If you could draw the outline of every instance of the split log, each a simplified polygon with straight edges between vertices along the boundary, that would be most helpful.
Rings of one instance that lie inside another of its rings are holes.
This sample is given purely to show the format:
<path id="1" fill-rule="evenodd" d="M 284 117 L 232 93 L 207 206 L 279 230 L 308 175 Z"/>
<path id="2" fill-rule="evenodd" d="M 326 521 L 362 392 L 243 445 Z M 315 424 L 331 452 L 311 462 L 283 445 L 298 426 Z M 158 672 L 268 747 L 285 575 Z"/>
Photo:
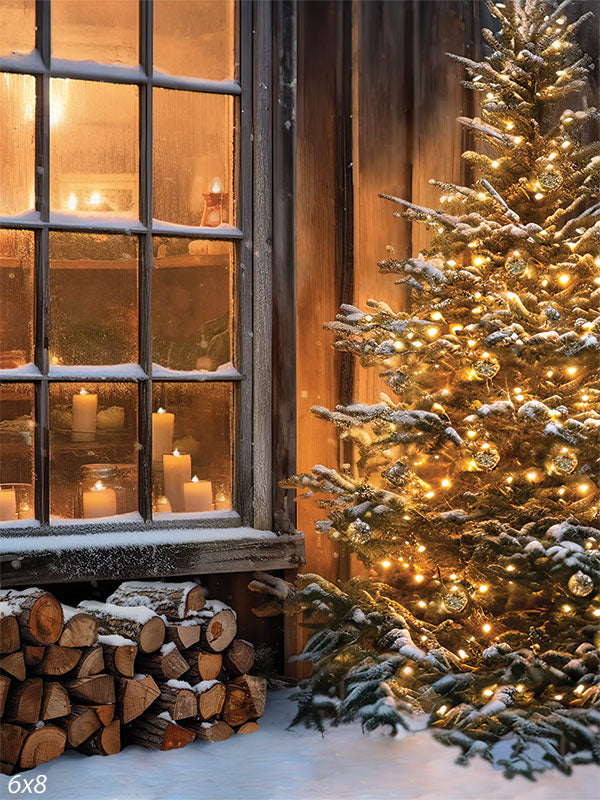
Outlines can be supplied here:
<path id="1" fill-rule="evenodd" d="M 63 612 L 60 604 L 54 596 L 36 587 L 22 591 L 10 590 L 0 590 L 0 602 L 7 605 L 18 621 L 20 636 L 23 641 L 38 645 L 50 645 L 57 642 L 62 632 L 63 624 Z"/>
<path id="2" fill-rule="evenodd" d="M 106 636 L 108 635 L 100 635 L 98 641 L 103 646 L 104 655 L 104 659 L 106 671 L 114 675 L 126 677 L 133 677 L 135 671 L 134 666 L 138 648 L 136 644 L 131 640 L 118 635 Z"/>
<path id="3" fill-rule="evenodd" d="M 245 723 L 240 726 L 236 729 L 236 734 L 248 734 L 256 732 L 259 728 L 259 723 L 253 720 Z"/>
<path id="4" fill-rule="evenodd" d="M 71 713 L 71 705 L 68 693 L 64 686 L 57 682 L 45 682 L 43 690 L 43 697 L 41 705 L 40 718 L 45 721 L 67 716 Z"/>
<path id="5" fill-rule="evenodd" d="M 155 715 L 151 712 L 146 712 L 127 728 L 127 737 L 129 742 L 153 749 L 164 750 L 169 750 L 183 747 L 195 740 L 195 735 L 193 731 L 179 725 L 170 718 L 166 711 L 159 715 Z"/>
<path id="6" fill-rule="evenodd" d="M 231 737 L 234 733 L 234 729 L 223 720 L 207 721 L 202 721 L 195 719 L 191 720 L 185 722 L 187 728 L 194 732 L 196 738 L 202 740 L 210 742 L 217 742 L 224 741 Z"/>
<path id="7" fill-rule="evenodd" d="M 0 761 L 0 774 L 8 775 L 12 775 L 15 769 L 15 766 L 3 761 Z"/>
<path id="8" fill-rule="evenodd" d="M 5 712 L 5 719 L 19 723 L 33 724 L 37 723 L 40 717 L 40 713 L 43 690 L 43 682 L 41 678 L 30 678 L 19 684 L 11 687 L 11 691 L 7 698 Z"/>
<path id="9" fill-rule="evenodd" d="M 255 655 L 255 650 L 253 644 L 241 639 L 235 639 L 223 654 L 223 665 L 230 677 L 234 677 L 249 673 L 254 663 Z"/>
<path id="10" fill-rule="evenodd" d="M 86 706 L 93 710 L 98 717 L 102 725 L 106 727 L 112 723 L 115 712 L 115 704 L 114 704 L 90 705 Z"/>
<path id="11" fill-rule="evenodd" d="M 202 649 L 201 645 L 196 645 L 185 651 L 185 657 L 190 667 L 186 677 L 192 684 L 205 680 L 212 680 L 218 678 L 222 670 L 223 658 L 221 654 L 217 653 L 208 652 Z"/>
<path id="12" fill-rule="evenodd" d="M 146 655 L 142 654 L 138 655 L 136 662 L 137 668 L 146 673 L 150 673 L 161 680 L 177 679 L 182 675 L 189 670 L 190 666 L 178 650 L 175 643 L 171 642 L 163 645 L 158 652 Z"/>
<path id="13" fill-rule="evenodd" d="M 102 674 L 68 681 L 64 684 L 72 697 L 84 703 L 104 705 L 115 702 L 115 696 L 114 679 L 112 675 Z"/>
<path id="14" fill-rule="evenodd" d="M 43 646 L 24 644 L 22 648 L 25 662 L 26 665 L 32 667 L 36 666 L 42 662 L 46 652 L 46 648 Z"/>
<path id="15" fill-rule="evenodd" d="M 146 710 L 157 698 L 160 694 L 160 690 L 151 675 L 140 675 L 133 678 L 116 678 L 117 690 L 117 706 L 119 710 L 121 723 L 126 724 L 143 714 Z"/>
<path id="16" fill-rule="evenodd" d="M 103 673 L 105 670 L 104 658 L 102 645 L 97 644 L 85 649 L 74 671 L 73 675 L 78 678 L 85 677 L 92 675 Z"/>
<path id="17" fill-rule="evenodd" d="M 125 607 L 140 606 L 147 607 L 171 620 L 182 620 L 191 612 L 200 610 L 205 606 L 205 601 L 202 589 L 199 585 L 193 582 L 170 583 L 160 582 L 131 581 L 122 583 L 107 599 L 107 603 Z"/>
<path id="18" fill-rule="evenodd" d="M 229 646 L 237 634 L 237 622 L 234 612 L 222 602 L 213 600 L 206 603 L 206 607 L 202 610 L 194 613 L 193 618 L 198 620 L 201 624 L 200 644 L 206 649 L 215 652 L 221 652 Z"/>
<path id="19" fill-rule="evenodd" d="M 26 668 L 23 654 L 20 650 L 7 654 L 0 658 L 0 669 L 4 672 L 20 681 L 26 680 Z"/>
<path id="20" fill-rule="evenodd" d="M 43 725 L 43 727 L 36 728 L 29 733 L 23 744 L 19 762 L 21 769 L 27 769 L 32 768 L 56 758 L 64 752 L 66 741 L 66 733 L 62 730 L 54 725 Z"/>
<path id="21" fill-rule="evenodd" d="M 73 670 L 77 665 L 82 655 L 82 650 L 78 648 L 64 647 L 57 645 L 53 645 L 46 648 L 46 651 L 42 660 L 32 671 L 37 675 L 64 675 Z"/>
<path id="22" fill-rule="evenodd" d="M 193 688 L 197 698 L 197 714 L 203 720 L 207 720 L 221 713 L 226 697 L 226 690 L 224 685 L 219 681 L 215 680 L 199 682 Z"/>
<path id="23" fill-rule="evenodd" d="M 0 727 L 0 751 L 2 755 L 2 761 L 13 766 L 17 764 L 23 743 L 28 733 L 26 729 L 18 725 L 3 723 Z M 10 772 L 4 774 L 11 774 Z"/>
<path id="24" fill-rule="evenodd" d="M 158 650 L 164 641 L 165 633 L 165 624 L 161 617 L 151 610 L 143 607 L 124 607 L 92 601 L 84 601 L 79 604 L 79 608 L 93 615 L 98 620 L 99 626 L 98 630 L 101 635 L 111 635 L 116 634 L 134 641 L 145 654 Z"/>
<path id="25" fill-rule="evenodd" d="M 166 711 L 170 716 L 175 721 L 196 716 L 197 712 L 197 702 L 196 695 L 190 684 L 184 681 L 171 680 L 160 686 L 160 695 L 154 702 L 152 710 L 156 714 Z"/>
<path id="26" fill-rule="evenodd" d="M 198 643 L 200 638 L 201 628 L 199 624 L 185 624 L 190 621 L 183 621 L 181 622 L 167 622 L 166 629 L 166 642 L 174 642 L 179 650 L 184 650 Z"/>
<path id="27" fill-rule="evenodd" d="M 87 740 L 78 746 L 78 751 L 88 755 L 100 755 L 104 756 L 119 753 L 121 749 L 120 724 L 119 720 L 113 720 L 112 722 L 94 734 Z"/>
<path id="28" fill-rule="evenodd" d="M 86 740 L 101 727 L 100 720 L 92 709 L 88 707 L 80 705 L 75 705 L 71 707 L 71 712 L 66 718 L 56 721 L 56 724 L 66 732 L 68 745 L 73 748 L 75 748 Z"/>
<path id="29" fill-rule="evenodd" d="M 0 676 L 0 717 L 2 717 L 4 713 L 4 709 L 6 700 L 10 687 L 10 678 L 7 676 Z"/>
<path id="30" fill-rule="evenodd" d="M 234 728 L 248 721 L 263 717 L 266 698 L 266 679 L 244 674 L 228 683 L 226 689 L 226 698 L 222 713 L 223 720 Z"/>
<path id="31" fill-rule="evenodd" d="M 0 653 L 10 653 L 19 649 L 20 644 L 19 625 L 16 617 L 9 613 L 5 614 L 0 604 Z M 5 611 L 8 612 L 10 609 L 6 607 Z"/>
<path id="32" fill-rule="evenodd" d="M 59 640 L 58 644 L 64 647 L 90 647 L 96 643 L 98 634 L 98 622 L 96 618 L 91 615 L 80 610 L 63 604 L 64 628 Z"/>

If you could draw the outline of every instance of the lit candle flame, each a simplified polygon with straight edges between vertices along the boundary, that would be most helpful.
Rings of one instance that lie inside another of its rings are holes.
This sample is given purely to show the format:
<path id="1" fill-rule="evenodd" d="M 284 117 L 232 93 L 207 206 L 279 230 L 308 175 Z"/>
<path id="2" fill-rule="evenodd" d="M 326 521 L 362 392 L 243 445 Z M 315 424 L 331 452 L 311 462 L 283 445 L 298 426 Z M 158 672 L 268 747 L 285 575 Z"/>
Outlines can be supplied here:
<path id="1" fill-rule="evenodd" d="M 160 406 L 157 413 L 161 414 L 165 414 L 167 412 L 161 407 Z"/>
<path id="2" fill-rule="evenodd" d="M 173 455 L 176 456 L 180 456 L 180 452 L 179 452 L 178 448 L 175 448 L 173 452 Z"/>
<path id="3" fill-rule="evenodd" d="M 82 387 L 79 393 L 81 395 L 87 395 L 88 393 L 85 388 Z"/>
<path id="4" fill-rule="evenodd" d="M 93 191 L 91 194 L 90 199 L 89 201 L 90 205 L 98 205 L 101 203 L 102 197 L 99 191 Z"/>
<path id="5" fill-rule="evenodd" d="M 71 192 L 68 199 L 68 203 L 67 204 L 70 211 L 76 210 L 77 206 L 77 199 L 76 195 L 72 192 Z"/>
<path id="6" fill-rule="evenodd" d="M 99 481 L 96 481 L 92 488 L 93 491 L 100 491 L 104 490 L 104 486 L 102 482 L 103 481 L 97 480 Z"/>
<path id="7" fill-rule="evenodd" d="M 221 193 L 222 193 L 223 189 L 222 183 L 221 182 L 219 178 L 215 178 L 212 185 L 210 192 L 214 194 Z"/>
<path id="8" fill-rule="evenodd" d="M 194 475 L 192 479 L 192 482 L 197 483 L 199 482 L 199 477 L 198 479 L 197 475 Z"/>

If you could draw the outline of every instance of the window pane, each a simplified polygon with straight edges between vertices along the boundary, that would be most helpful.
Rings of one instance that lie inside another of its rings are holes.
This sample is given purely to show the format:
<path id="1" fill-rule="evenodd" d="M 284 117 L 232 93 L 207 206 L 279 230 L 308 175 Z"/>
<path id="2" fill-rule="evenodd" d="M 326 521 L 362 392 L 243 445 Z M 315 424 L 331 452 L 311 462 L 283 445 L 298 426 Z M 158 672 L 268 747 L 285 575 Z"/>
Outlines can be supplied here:
<path id="1" fill-rule="evenodd" d="M 35 205 L 34 186 L 35 160 L 35 80 L 32 76 L 6 73 L 1 73 L 0 78 L 0 163 L 2 167 L 0 174 L 0 215 L 18 215 L 33 209 Z"/>
<path id="2" fill-rule="evenodd" d="M 2 383 L 0 387 L 0 524 L 9 525 L 17 519 L 30 519 L 34 517 L 34 471 L 33 467 L 34 421 L 34 387 L 30 384 Z"/>
<path id="3" fill-rule="evenodd" d="M 137 419 L 137 385 L 130 383 L 51 383 L 50 388 L 50 511 L 52 520 L 108 517 L 137 511 L 138 454 Z"/>
<path id="4" fill-rule="evenodd" d="M 154 65 L 157 70 L 169 74 L 217 80 L 234 78 L 235 60 L 235 9 L 234 0 L 154 0 Z"/>
<path id="5" fill-rule="evenodd" d="M 33 285 L 35 245 L 33 231 L 4 229 L 0 231 L 0 369 L 14 369 L 33 362 Z"/>
<path id="6" fill-rule="evenodd" d="M 219 510 L 231 508 L 232 460 L 232 442 L 231 431 L 233 411 L 233 389 L 230 383 L 155 383 L 153 385 L 153 489 L 155 514 Z"/>
<path id="7" fill-rule="evenodd" d="M 152 326 L 154 374 L 160 374 L 161 368 L 176 370 L 203 370 L 212 371 L 232 365 L 231 337 L 234 263 L 234 245 L 229 242 L 187 239 L 176 237 L 154 237 L 154 266 L 152 282 Z"/>
<path id="8" fill-rule="evenodd" d="M 138 52 L 139 40 L 138 26 L 139 12 L 139 0 L 55 0 L 51 0 L 52 20 L 51 29 L 53 57 L 67 59 L 97 61 L 114 64 L 134 65 L 139 62 Z"/>
<path id="9" fill-rule="evenodd" d="M 138 89 L 133 86 L 52 78 L 50 98 L 50 198 L 52 211 L 77 216 L 97 217 L 138 218 L 139 145 L 138 138 Z"/>
<path id="10" fill-rule="evenodd" d="M 234 173 L 233 164 L 234 98 L 230 96 L 158 89 L 154 91 L 154 134 L 153 147 L 154 169 L 154 217 L 159 220 L 186 225 L 217 227 L 227 227 L 234 222 Z"/>
<path id="11" fill-rule="evenodd" d="M 0 0 L 0 55 L 5 56 L 29 54 L 35 47 L 35 0 Z"/>
<path id="12" fill-rule="evenodd" d="M 93 365 L 130 363 L 137 361 L 137 287 L 138 243 L 136 237 L 128 236 L 50 232 L 50 318 L 49 345 L 51 366 L 84 364 Z"/>

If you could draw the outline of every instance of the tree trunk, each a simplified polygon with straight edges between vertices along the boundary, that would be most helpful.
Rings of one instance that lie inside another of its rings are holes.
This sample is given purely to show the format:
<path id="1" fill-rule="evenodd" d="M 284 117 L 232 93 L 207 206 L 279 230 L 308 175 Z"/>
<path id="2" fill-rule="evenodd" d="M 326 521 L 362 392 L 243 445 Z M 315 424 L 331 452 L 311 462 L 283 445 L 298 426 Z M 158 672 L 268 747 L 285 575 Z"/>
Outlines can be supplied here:
<path id="1" fill-rule="evenodd" d="M 202 589 L 198 584 L 192 582 L 174 583 L 131 581 L 122 583 L 111 596 L 107 598 L 107 603 L 125 607 L 138 606 L 143 606 L 151 609 L 158 614 L 163 614 L 168 620 L 178 620 L 183 619 L 191 612 L 200 610 L 204 607 L 205 601 Z"/>
<path id="2" fill-rule="evenodd" d="M 40 716 L 43 721 L 68 716 L 71 710 L 71 705 L 67 690 L 59 682 L 46 682 L 44 685 Z"/>
<path id="3" fill-rule="evenodd" d="M 160 690 L 151 675 L 147 675 L 137 678 L 116 678 L 117 690 L 117 705 L 119 709 L 120 719 L 123 724 L 127 724 L 144 713 L 149 706 L 155 701 L 160 694 Z"/>
<path id="4" fill-rule="evenodd" d="M 89 647 L 96 643 L 98 634 L 98 622 L 96 618 L 89 614 L 85 613 L 80 610 L 63 604 L 62 606 L 64 618 L 64 628 L 58 643 L 64 647 Z"/>
<path id="5" fill-rule="evenodd" d="M 243 675 L 228 683 L 226 688 L 227 693 L 223 711 L 223 720 L 232 726 L 236 727 L 248 721 L 262 717 L 266 699 L 266 679 L 247 675 Z"/>
<path id="6" fill-rule="evenodd" d="M 17 618 L 21 639 L 29 643 L 39 645 L 50 645 L 56 643 L 62 633 L 63 623 L 63 613 L 60 604 L 53 595 L 36 588 L 23 591 L 9 590 L 0 590 L 0 601 L 7 603 Z"/>
<path id="7" fill-rule="evenodd" d="M 99 621 L 99 634 L 104 635 L 118 635 L 134 641 L 139 647 L 142 652 L 149 653 L 158 650 L 164 642 L 165 632 L 165 624 L 159 616 L 149 609 L 141 607 L 123 607 L 91 601 L 83 601 L 78 608 L 92 615 Z"/>

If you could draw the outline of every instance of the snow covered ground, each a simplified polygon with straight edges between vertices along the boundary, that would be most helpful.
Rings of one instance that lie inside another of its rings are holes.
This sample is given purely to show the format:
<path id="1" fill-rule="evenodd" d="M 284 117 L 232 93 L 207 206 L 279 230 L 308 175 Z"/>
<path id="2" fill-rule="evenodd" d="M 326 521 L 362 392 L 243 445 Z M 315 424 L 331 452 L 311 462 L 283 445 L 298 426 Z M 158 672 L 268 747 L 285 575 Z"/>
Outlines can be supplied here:
<path id="1" fill-rule="evenodd" d="M 570 778 L 552 770 L 533 783 L 519 777 L 509 781 L 480 759 L 466 769 L 453 763 L 458 751 L 440 745 L 425 731 L 397 740 L 380 733 L 363 735 L 358 726 L 347 726 L 330 731 L 323 739 L 318 733 L 300 728 L 286 730 L 296 707 L 289 699 L 290 691 L 269 693 L 265 717 L 257 734 L 234 737 L 224 743 L 212 744 L 197 742 L 181 750 L 159 753 L 138 747 L 129 747 L 120 754 L 106 758 L 84 756 L 70 751 L 57 760 L 24 774 L 27 779 L 40 775 L 47 775 L 46 791 L 37 795 L 50 800 L 523 800 L 596 800 L 600 797 L 600 770 L 595 766 L 577 766 Z M 8 794 L 9 777 L 1 776 L 0 798 L 21 797 L 24 793 Z"/>

